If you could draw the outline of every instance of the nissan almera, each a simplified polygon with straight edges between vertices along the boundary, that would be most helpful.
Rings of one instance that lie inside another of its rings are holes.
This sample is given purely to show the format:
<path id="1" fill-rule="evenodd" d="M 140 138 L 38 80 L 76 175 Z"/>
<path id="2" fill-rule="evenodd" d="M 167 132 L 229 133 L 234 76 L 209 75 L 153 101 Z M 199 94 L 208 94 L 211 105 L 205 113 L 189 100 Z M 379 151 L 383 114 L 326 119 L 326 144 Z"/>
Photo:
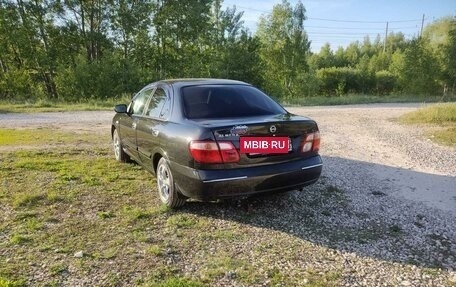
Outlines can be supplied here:
<path id="1" fill-rule="evenodd" d="M 181 80 L 166 80 L 149 84 L 136 94 L 129 105 L 116 105 L 111 131 L 115 156 L 118 161 L 134 160 L 156 176 L 158 192 L 161 202 L 170 207 L 180 207 L 189 198 L 209 200 L 268 192 L 295 190 L 316 182 L 321 174 L 322 160 L 318 153 L 320 145 L 320 134 L 316 122 L 306 117 L 291 114 L 263 92 L 249 84 L 240 81 L 212 79 L 185 79 Z"/>

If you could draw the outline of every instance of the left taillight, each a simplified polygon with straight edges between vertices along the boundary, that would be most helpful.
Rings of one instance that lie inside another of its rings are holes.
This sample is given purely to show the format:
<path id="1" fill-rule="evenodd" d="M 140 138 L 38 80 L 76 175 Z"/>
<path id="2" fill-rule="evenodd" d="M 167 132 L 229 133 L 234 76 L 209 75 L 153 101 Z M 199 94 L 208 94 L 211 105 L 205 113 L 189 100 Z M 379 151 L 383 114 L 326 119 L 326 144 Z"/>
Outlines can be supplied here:
<path id="1" fill-rule="evenodd" d="M 318 152 L 320 147 L 320 135 L 319 131 L 315 131 L 315 132 L 307 134 L 301 143 L 301 152 L 303 152 L 303 153 L 312 151 L 314 152 Z"/>
<path id="2" fill-rule="evenodd" d="M 191 141 L 189 144 L 189 149 L 190 153 L 194 160 L 200 163 L 212 164 L 221 163 L 233 163 L 238 162 L 240 158 L 239 154 L 234 146 L 231 142 L 225 142 L 203 141 Z"/>

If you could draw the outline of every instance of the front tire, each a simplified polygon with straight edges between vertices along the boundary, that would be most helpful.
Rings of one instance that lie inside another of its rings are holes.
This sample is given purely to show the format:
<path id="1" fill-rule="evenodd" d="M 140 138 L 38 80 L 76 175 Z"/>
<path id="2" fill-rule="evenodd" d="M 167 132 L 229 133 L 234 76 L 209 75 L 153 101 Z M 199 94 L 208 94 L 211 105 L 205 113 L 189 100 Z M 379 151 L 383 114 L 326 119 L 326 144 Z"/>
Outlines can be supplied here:
<path id="1" fill-rule="evenodd" d="M 158 163 L 156 172 L 157 184 L 158 189 L 159 197 L 162 203 L 171 208 L 176 208 L 181 206 L 185 204 L 186 200 L 182 198 L 180 198 L 175 186 L 172 173 L 167 162 L 165 158 L 161 158 Z"/>
<path id="2" fill-rule="evenodd" d="M 131 159 L 130 158 L 124 151 L 123 148 L 117 129 L 115 129 L 113 133 L 113 145 L 115 157 L 117 161 L 122 162 L 127 162 Z"/>

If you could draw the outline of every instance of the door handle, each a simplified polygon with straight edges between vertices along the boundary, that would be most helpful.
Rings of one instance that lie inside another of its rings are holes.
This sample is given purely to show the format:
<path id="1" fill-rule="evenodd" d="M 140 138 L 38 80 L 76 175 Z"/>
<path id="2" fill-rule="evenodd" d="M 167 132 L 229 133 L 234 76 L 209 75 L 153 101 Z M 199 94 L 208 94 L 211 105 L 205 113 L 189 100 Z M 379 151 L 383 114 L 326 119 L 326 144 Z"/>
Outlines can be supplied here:
<path id="1" fill-rule="evenodd" d="M 152 134 L 157 137 L 159 134 L 159 130 L 158 130 L 151 128 Z"/>

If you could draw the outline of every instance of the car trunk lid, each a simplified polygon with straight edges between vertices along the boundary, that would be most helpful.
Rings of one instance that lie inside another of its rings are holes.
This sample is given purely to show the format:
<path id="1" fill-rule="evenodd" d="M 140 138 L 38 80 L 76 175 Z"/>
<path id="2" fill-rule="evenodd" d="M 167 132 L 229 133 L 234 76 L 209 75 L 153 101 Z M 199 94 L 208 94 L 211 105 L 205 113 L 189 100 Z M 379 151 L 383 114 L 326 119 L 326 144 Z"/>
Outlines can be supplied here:
<path id="1" fill-rule="evenodd" d="M 255 166 L 272 164 L 290 161 L 308 156 L 309 157 L 315 153 L 302 153 L 302 146 L 308 134 L 318 131 L 318 127 L 314 121 L 308 118 L 291 114 L 285 114 L 281 115 L 275 115 L 251 117 L 247 118 L 217 119 L 208 119 L 194 120 L 200 125 L 210 129 L 215 139 L 218 143 L 231 142 L 240 154 L 240 158 L 238 162 L 225 164 L 225 168 L 234 168 Z M 285 137 L 289 138 L 290 144 L 290 150 L 286 153 L 272 154 L 274 153 L 241 153 L 240 139 L 243 137 L 259 137 L 264 138 L 281 137 Z"/>

